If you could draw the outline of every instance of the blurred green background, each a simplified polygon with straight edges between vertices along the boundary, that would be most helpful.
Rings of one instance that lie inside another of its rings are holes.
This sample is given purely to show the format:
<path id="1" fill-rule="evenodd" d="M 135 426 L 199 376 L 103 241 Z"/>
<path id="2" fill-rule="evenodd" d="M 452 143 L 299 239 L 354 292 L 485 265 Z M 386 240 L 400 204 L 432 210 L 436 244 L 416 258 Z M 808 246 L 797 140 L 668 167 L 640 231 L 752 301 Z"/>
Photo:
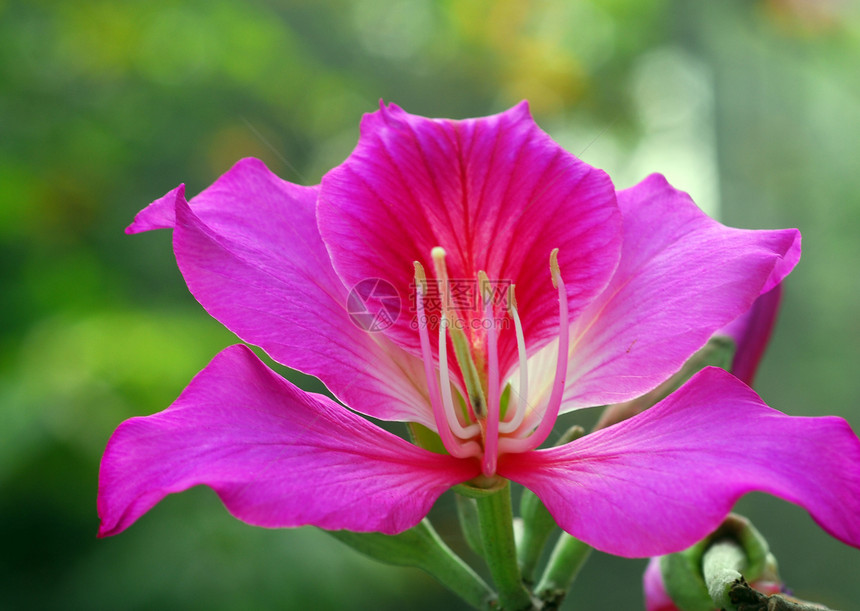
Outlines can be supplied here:
<path id="1" fill-rule="evenodd" d="M 804 258 L 788 283 L 781 321 L 756 386 L 768 403 L 792 415 L 838 414 L 860 427 L 860 273 L 860 14 L 851 0 L 690 0 L 446 1 L 414 0 L 96 1 L 0 0 L 0 462 L 0 609 L 459 609 L 460 604 L 422 573 L 376 565 L 314 529 L 270 531 L 249 527 L 230 518 L 211 491 L 202 488 L 168 498 L 121 536 L 97 541 L 96 490 L 98 463 L 109 434 L 123 419 L 164 409 L 220 348 L 235 341 L 189 295 L 172 259 L 169 231 L 128 237 L 122 231 L 138 210 L 182 181 L 197 193 L 243 156 L 258 156 L 285 179 L 311 185 L 349 153 L 356 141 L 359 118 L 385 98 L 416 114 L 461 118 L 497 112 L 526 97 L 540 125 L 568 149 L 608 172 L 622 188 L 658 170 L 726 223 L 747 228 L 799 226 L 804 236 Z M 782 564 L 784 576 L 798 594 L 843 609 L 856 608 L 860 590 L 856 567 L 860 553 L 827 537 L 801 509 L 762 495 L 751 495 L 738 505 L 768 537 Z M 645 563 L 594 555 L 566 605 L 568 609 L 641 609 L 639 578 Z M 441 533 L 462 549 L 449 498 L 433 510 Z"/>

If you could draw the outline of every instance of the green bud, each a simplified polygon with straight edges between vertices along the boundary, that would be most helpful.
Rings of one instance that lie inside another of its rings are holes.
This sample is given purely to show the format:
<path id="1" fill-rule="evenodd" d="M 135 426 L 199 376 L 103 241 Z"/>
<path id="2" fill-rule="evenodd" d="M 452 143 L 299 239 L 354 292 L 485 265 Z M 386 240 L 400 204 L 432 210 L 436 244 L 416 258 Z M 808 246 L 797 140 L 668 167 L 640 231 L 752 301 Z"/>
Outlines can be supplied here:
<path id="1" fill-rule="evenodd" d="M 776 564 L 765 539 L 746 518 L 731 513 L 717 530 L 697 544 L 681 552 L 664 556 L 660 560 L 660 568 L 666 591 L 679 609 L 686 611 L 712 611 L 715 605 L 725 608 L 731 608 L 726 602 L 731 584 L 742 574 L 750 582 L 763 578 L 777 582 Z"/>

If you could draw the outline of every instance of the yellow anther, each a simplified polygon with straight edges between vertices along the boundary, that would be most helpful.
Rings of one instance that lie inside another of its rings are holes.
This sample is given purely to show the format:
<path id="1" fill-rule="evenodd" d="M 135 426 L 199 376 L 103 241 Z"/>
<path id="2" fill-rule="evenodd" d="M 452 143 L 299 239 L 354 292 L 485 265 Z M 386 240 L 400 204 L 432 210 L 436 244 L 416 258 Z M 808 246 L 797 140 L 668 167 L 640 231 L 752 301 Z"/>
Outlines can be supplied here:
<path id="1" fill-rule="evenodd" d="M 445 263 L 446 252 L 445 252 L 444 248 L 438 246 L 431 249 L 431 256 L 433 260 L 437 277 L 441 280 L 447 277 L 447 271 Z"/>
<path id="2" fill-rule="evenodd" d="M 426 294 L 427 286 L 426 276 L 425 271 L 423 267 L 420 262 L 414 261 L 413 265 L 415 270 L 414 275 L 416 284 L 416 288 L 420 288 L 422 293 Z"/>
<path id="3" fill-rule="evenodd" d="M 444 248 L 436 246 L 431 251 L 431 256 L 433 260 L 436 277 L 442 299 L 441 301 L 442 311 L 447 313 L 449 304 L 449 292 L 447 268 L 445 261 L 446 254 Z"/>
<path id="4" fill-rule="evenodd" d="M 508 308 L 509 312 L 517 309 L 517 304 L 515 296 L 515 284 L 509 284 L 508 293 Z"/>
<path id="5" fill-rule="evenodd" d="M 550 258 L 550 271 L 551 271 L 553 287 L 558 288 L 557 280 L 560 276 L 560 272 L 558 262 L 558 255 L 559 249 L 555 248 L 551 251 Z"/>
<path id="6" fill-rule="evenodd" d="M 482 301 L 486 302 L 486 301 L 492 297 L 490 281 L 487 275 L 484 271 L 478 271 L 478 285 L 480 292 Z"/>

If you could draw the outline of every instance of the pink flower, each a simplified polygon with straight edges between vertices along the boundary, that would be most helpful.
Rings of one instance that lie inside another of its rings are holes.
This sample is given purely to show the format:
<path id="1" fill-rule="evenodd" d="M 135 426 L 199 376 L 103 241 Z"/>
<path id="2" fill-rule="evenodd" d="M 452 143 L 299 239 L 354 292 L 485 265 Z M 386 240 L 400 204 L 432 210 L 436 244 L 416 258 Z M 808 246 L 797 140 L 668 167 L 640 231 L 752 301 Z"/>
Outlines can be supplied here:
<path id="1" fill-rule="evenodd" d="M 830 534 L 859 545 L 860 443 L 843 420 L 791 418 L 766 407 L 752 391 L 724 371 L 705 370 L 667 399 L 636 417 L 558 448 L 538 450 L 561 412 L 628 400 L 649 391 L 673 373 L 719 329 L 749 309 L 756 297 L 776 285 L 799 260 L 799 232 L 727 229 L 702 213 L 658 174 L 617 193 L 608 177 L 562 149 L 533 123 L 525 103 L 499 115 L 466 121 L 430 120 L 390 106 L 363 118 L 358 146 L 346 161 L 327 174 L 318 188 L 282 182 L 257 160 L 243 160 L 189 203 L 181 185 L 139 213 L 128 233 L 173 227 L 174 252 L 189 289 L 208 312 L 247 342 L 259 346 L 278 362 L 318 377 L 346 407 L 377 419 L 418 423 L 438 433 L 448 454 L 430 452 L 386 432 L 332 400 L 300 390 L 271 371 L 245 346 L 228 347 L 207 366 L 165 412 L 124 422 L 112 436 L 103 458 L 99 486 L 100 535 L 122 532 L 167 494 L 201 484 L 212 486 L 233 516 L 266 528 L 301 526 L 396 533 L 419 523 L 442 491 L 480 476 L 517 481 L 537 493 L 563 529 L 599 549 L 624 556 L 657 555 L 684 549 L 714 529 L 744 492 L 763 490 L 804 506 Z M 373 333 L 360 329 L 345 308 L 351 288 L 371 285 L 392 287 L 402 307 Z"/>

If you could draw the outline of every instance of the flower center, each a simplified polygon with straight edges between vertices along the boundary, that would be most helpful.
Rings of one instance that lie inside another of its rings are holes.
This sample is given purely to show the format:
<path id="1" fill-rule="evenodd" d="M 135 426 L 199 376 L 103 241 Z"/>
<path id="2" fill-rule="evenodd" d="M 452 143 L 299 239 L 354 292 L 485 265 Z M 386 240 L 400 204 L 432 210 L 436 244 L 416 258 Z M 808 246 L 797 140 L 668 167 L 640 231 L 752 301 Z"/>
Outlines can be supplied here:
<path id="1" fill-rule="evenodd" d="M 457 312 L 452 310 L 452 289 L 445 262 L 445 251 L 439 246 L 431 251 L 440 303 L 437 376 L 430 342 L 426 300 L 429 293 L 428 281 L 421 263 L 415 262 L 416 308 L 421 347 L 430 400 L 438 433 L 445 447 L 451 455 L 462 458 L 477 457 L 481 459 L 483 475 L 493 476 L 500 453 L 524 452 L 538 447 L 549 434 L 557 418 L 563 394 L 569 346 L 569 330 L 567 296 L 558 265 L 556 248 L 550 254 L 550 269 L 554 287 L 558 290 L 559 310 L 558 353 L 555 373 L 549 398 L 542 409 L 531 406 L 528 400 L 528 367 L 525 340 L 512 284 L 501 304 L 496 302 L 494 288 L 485 271 L 478 272 L 478 303 L 482 317 L 473 328 L 480 328 L 485 334 L 467 337 Z M 500 377 L 498 348 L 499 326 L 506 313 L 514 324 L 519 364 L 519 384 L 517 396 L 508 395 L 504 416 L 500 410 L 505 388 Z M 465 393 L 465 409 L 457 409 L 454 402 L 448 352 L 449 339 L 458 365 Z M 503 311 L 497 316 L 497 306 Z"/>

